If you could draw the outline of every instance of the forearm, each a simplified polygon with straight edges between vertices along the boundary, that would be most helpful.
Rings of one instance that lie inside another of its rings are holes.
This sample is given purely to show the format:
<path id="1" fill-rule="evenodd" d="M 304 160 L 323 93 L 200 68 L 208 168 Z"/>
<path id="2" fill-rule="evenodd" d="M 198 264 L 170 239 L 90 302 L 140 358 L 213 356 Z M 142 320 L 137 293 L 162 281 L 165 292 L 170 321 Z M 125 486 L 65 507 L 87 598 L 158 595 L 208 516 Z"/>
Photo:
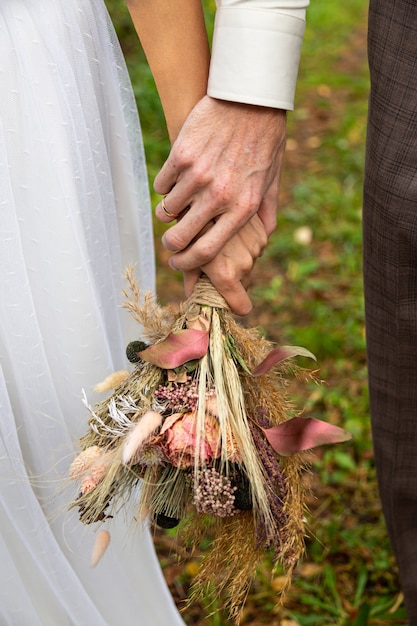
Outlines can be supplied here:
<path id="1" fill-rule="evenodd" d="M 171 141 L 175 139 L 189 113 L 195 105 L 206 93 L 210 55 L 203 13 L 200 0 L 125 0 L 150 67 L 158 90 L 164 112 Z"/>

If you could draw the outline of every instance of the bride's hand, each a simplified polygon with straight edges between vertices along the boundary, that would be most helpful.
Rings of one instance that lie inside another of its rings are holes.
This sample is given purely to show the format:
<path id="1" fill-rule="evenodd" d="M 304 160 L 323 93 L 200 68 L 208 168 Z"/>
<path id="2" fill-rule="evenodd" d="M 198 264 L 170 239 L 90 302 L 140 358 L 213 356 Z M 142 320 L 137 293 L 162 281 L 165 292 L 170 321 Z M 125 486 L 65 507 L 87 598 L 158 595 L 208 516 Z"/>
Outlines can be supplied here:
<path id="1" fill-rule="evenodd" d="M 195 284 L 202 273 L 206 274 L 219 293 L 223 296 L 233 312 L 238 315 L 246 315 L 252 310 L 252 304 L 246 290 L 250 281 L 250 275 L 257 258 L 261 255 L 267 243 L 267 235 L 263 224 L 259 216 L 255 215 L 225 245 L 213 260 L 198 269 L 184 272 L 184 284 L 186 297 L 190 296 Z M 175 269 L 175 254 L 170 258 L 170 265 Z"/>

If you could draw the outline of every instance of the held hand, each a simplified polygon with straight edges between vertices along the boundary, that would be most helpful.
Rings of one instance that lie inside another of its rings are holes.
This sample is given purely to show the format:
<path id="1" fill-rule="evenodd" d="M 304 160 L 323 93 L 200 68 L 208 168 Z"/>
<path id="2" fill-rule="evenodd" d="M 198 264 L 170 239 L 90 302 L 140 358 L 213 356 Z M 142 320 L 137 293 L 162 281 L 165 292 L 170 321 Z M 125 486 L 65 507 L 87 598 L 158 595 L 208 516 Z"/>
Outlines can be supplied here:
<path id="1" fill-rule="evenodd" d="M 219 292 L 225 299 L 234 313 L 240 315 L 246 315 L 252 310 L 252 305 L 246 289 L 249 285 L 250 275 L 256 260 L 262 253 L 267 243 L 267 235 L 263 223 L 256 214 L 241 229 L 223 248 L 213 260 L 199 269 L 184 272 L 184 284 L 186 297 L 190 296 L 195 284 L 202 273 L 206 274 Z"/>
<path id="2" fill-rule="evenodd" d="M 280 172 L 285 144 L 285 112 L 281 110 L 217 100 L 205 96 L 191 112 L 177 138 L 166 162 L 155 180 L 154 189 L 161 194 L 167 194 L 164 200 L 165 213 L 160 203 L 156 210 L 157 217 L 164 222 L 169 222 L 182 213 L 182 219 L 164 233 L 163 243 L 166 248 L 177 253 L 172 259 L 174 267 L 186 272 L 197 269 L 209 263 L 253 215 L 258 214 L 268 235 L 273 231 L 275 226 Z M 214 225 L 205 232 L 205 227 L 214 221 Z"/>

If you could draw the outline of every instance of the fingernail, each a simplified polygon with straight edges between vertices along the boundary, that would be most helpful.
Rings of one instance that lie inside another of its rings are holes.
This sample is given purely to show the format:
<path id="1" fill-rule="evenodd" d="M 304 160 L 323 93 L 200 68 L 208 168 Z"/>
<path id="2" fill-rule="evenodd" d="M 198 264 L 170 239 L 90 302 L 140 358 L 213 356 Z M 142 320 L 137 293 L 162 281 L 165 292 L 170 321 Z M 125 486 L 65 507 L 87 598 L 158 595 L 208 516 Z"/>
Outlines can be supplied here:
<path id="1" fill-rule="evenodd" d="M 168 244 L 167 243 L 165 235 L 163 235 L 161 239 L 161 242 L 165 249 L 166 248 L 168 251 L 173 252 L 177 252 L 177 250 L 176 250 Z"/>
<path id="2" fill-rule="evenodd" d="M 170 267 L 174 270 L 178 270 L 178 266 L 177 268 L 175 261 L 175 257 L 173 256 L 172 258 L 171 256 L 168 262 Z"/>

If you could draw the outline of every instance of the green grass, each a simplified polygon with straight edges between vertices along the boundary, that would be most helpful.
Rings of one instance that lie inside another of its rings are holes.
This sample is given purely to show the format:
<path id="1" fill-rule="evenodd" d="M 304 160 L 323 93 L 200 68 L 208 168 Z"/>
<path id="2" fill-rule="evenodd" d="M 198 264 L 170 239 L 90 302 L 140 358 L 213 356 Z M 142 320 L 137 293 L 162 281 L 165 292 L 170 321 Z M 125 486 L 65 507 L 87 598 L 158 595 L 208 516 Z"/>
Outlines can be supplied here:
<path id="1" fill-rule="evenodd" d="M 314 458 L 310 479 L 314 495 L 310 502 L 310 534 L 307 540 L 307 555 L 297 575 L 285 609 L 280 611 L 274 608 L 280 575 L 270 578 L 268 556 L 250 593 L 243 624 L 285 624 L 289 626 L 348 626 L 405 624 L 404 608 L 400 601 L 398 579 L 378 500 L 369 423 L 362 282 L 361 213 L 368 84 L 366 57 L 366 0 L 351 0 L 342 3 L 331 0 L 311 0 L 296 97 L 296 109 L 288 118 L 288 151 L 282 179 L 282 190 L 277 229 L 263 258 L 259 261 L 252 290 L 255 308 L 248 322 L 261 326 L 271 339 L 304 346 L 316 354 L 323 384 L 293 389 L 297 404 L 305 406 L 305 413 L 344 426 L 355 436 L 351 442 L 320 451 Z M 151 183 L 167 155 L 169 147 L 163 116 L 151 76 L 122 0 L 107 0 L 125 53 L 141 117 Z M 193 577 L 193 567 L 177 570 L 169 556 L 163 556 L 162 561 L 172 589 L 180 587 L 186 590 Z M 222 615 L 204 618 L 203 607 L 195 607 L 184 616 L 188 624 L 220 625 L 228 623 Z M 298 240 L 299 229 L 308 227 L 311 239 L 307 244 Z M 212 23 L 213 3 L 206 2 L 209 29 Z M 168 271 L 161 261 L 159 272 Z"/>

